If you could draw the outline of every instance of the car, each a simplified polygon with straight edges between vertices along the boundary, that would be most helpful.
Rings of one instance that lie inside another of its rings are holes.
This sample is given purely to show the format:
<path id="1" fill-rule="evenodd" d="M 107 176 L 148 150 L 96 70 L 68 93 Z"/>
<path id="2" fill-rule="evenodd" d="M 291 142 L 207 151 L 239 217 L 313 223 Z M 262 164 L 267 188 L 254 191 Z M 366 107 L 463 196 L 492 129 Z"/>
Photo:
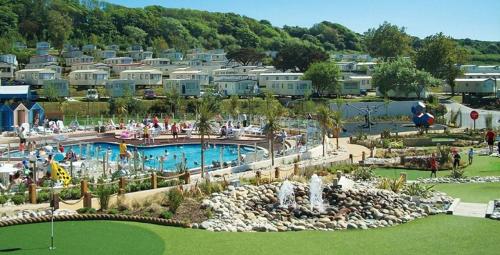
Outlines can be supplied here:
<path id="1" fill-rule="evenodd" d="M 97 90 L 95 89 L 89 89 L 87 90 L 86 99 L 89 101 L 98 101 L 99 99 L 99 95 Z"/>
<path id="2" fill-rule="evenodd" d="M 145 91 L 144 89 L 144 94 L 143 98 L 146 99 L 155 99 L 156 97 L 156 93 L 151 89 L 146 89 Z"/>

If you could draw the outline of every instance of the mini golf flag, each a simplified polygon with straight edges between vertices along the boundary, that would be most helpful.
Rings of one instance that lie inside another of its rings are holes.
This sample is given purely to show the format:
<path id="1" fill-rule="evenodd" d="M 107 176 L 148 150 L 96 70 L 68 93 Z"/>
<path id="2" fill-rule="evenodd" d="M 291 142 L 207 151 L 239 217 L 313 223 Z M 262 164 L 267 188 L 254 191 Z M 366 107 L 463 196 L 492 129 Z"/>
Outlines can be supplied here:
<path id="1" fill-rule="evenodd" d="M 64 185 L 64 186 L 68 186 L 71 182 L 71 178 L 65 169 L 58 165 L 58 164 L 54 162 L 52 163 L 51 164 L 51 176 L 53 180 L 62 180 Z"/>

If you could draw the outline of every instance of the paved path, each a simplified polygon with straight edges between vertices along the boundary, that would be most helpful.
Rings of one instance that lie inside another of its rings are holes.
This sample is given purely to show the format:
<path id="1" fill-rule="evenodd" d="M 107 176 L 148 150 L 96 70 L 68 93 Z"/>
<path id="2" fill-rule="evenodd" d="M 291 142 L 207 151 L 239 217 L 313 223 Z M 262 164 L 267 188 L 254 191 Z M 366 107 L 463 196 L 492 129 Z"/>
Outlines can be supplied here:
<path id="1" fill-rule="evenodd" d="M 453 215 L 472 217 L 484 218 L 486 213 L 487 205 L 488 204 L 474 203 L 468 203 L 460 202 L 457 206 L 453 212 Z"/>

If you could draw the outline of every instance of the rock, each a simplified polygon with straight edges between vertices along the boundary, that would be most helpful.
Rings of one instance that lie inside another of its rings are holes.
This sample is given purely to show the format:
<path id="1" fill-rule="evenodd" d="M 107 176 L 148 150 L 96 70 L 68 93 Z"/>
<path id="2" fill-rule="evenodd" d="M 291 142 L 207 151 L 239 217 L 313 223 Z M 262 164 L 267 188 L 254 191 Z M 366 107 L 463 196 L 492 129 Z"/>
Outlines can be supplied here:
<path id="1" fill-rule="evenodd" d="M 348 223 L 347 225 L 347 229 L 357 229 L 358 227 L 356 224 L 352 223 Z"/>
<path id="2" fill-rule="evenodd" d="M 306 227 L 304 226 L 298 226 L 294 225 L 296 226 L 292 226 L 292 230 L 295 231 L 301 231 L 306 230 Z"/>

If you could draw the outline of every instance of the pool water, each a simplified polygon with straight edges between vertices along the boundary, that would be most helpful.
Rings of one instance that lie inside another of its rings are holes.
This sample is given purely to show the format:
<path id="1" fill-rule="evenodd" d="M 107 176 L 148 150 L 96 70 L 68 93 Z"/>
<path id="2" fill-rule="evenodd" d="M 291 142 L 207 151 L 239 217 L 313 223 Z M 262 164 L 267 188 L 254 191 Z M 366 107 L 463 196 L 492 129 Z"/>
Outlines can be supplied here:
<path id="1" fill-rule="evenodd" d="M 200 144 L 180 144 L 178 145 L 140 146 L 136 146 L 141 158 L 147 157 L 144 166 L 160 169 L 160 158 L 164 156 L 163 169 L 166 171 L 175 171 L 177 165 L 181 162 L 184 154 L 188 169 L 200 167 L 201 153 Z M 82 144 L 80 153 L 80 145 L 71 145 L 65 146 L 65 153 L 72 149 L 78 155 L 85 157 L 89 156 L 94 159 L 98 156 L 101 161 L 106 152 L 109 152 L 109 161 L 115 161 L 119 160 L 119 145 L 114 143 L 92 143 L 90 144 Z M 222 162 L 237 161 L 238 153 L 237 145 L 231 144 L 227 144 L 223 145 L 219 144 L 210 144 L 210 148 L 205 150 L 205 166 L 211 166 L 213 161 L 220 161 L 222 150 Z M 254 151 L 254 147 L 250 146 L 240 145 L 240 154 L 243 155 Z M 133 154 L 136 147 L 129 144 L 126 149 Z M 18 152 L 12 154 L 13 157 L 20 156 Z"/>

